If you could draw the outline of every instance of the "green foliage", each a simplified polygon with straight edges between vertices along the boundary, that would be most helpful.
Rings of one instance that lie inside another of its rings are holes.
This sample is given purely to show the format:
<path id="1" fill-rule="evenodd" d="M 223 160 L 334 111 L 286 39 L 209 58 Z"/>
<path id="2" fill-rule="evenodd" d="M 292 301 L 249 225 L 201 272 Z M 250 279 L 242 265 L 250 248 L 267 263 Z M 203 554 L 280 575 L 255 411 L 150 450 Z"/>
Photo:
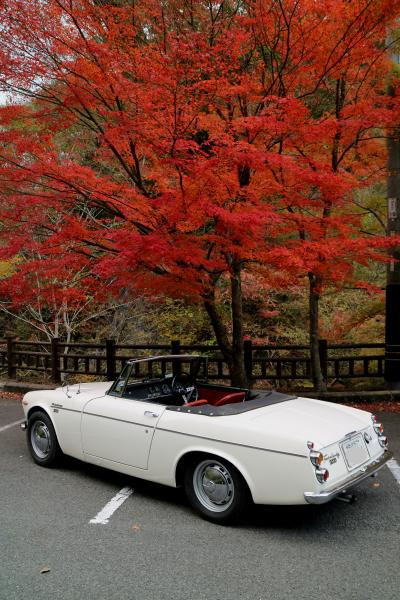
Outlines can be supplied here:
<path id="1" fill-rule="evenodd" d="M 106 338 L 114 338 L 118 343 L 147 344 L 169 344 L 172 339 L 179 339 L 184 344 L 202 343 L 207 344 L 214 342 L 208 319 L 204 311 L 200 305 L 188 305 L 180 301 L 168 299 L 164 301 L 150 302 L 139 298 L 118 306 L 114 310 L 93 322 L 87 322 L 85 327 L 79 330 L 79 339 L 83 341 L 91 339 L 99 342 Z"/>
<path id="2" fill-rule="evenodd" d="M 14 271 L 14 266 L 12 261 L 0 261 L 0 279 L 6 277 L 10 276 Z"/>

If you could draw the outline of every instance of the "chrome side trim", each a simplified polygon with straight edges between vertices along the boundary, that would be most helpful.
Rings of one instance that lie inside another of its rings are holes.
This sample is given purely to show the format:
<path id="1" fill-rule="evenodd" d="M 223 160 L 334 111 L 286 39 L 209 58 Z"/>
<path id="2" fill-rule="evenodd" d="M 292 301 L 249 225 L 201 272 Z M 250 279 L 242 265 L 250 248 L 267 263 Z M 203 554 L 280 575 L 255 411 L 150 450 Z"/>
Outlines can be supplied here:
<path id="1" fill-rule="evenodd" d="M 328 502 L 338 495 L 357 485 L 368 477 L 373 475 L 383 467 L 393 456 L 392 452 L 386 451 L 380 459 L 374 461 L 369 465 L 358 470 L 357 473 L 353 473 L 352 477 L 348 479 L 337 487 L 331 490 L 316 492 L 305 492 L 304 497 L 307 503 L 314 504 L 323 504 Z"/>
<path id="2" fill-rule="evenodd" d="M 82 414 L 82 411 L 80 410 L 73 409 L 62 407 L 63 408 L 57 407 L 59 411 L 60 410 L 68 412 L 72 412 Z M 54 408 L 53 406 L 52 408 Z"/>
<path id="3" fill-rule="evenodd" d="M 70 412 L 78 413 L 82 415 L 83 416 L 85 415 L 92 416 L 104 419 L 109 419 L 109 420 L 121 422 L 148 428 L 150 424 L 146 423 L 139 423 L 122 419 L 120 419 L 112 417 L 106 415 L 102 415 L 79 410 L 77 410 L 63 407 L 58 409 L 63 411 Z"/>
<path id="4" fill-rule="evenodd" d="M 214 442 L 241 447 L 272 453 L 279 454 L 301 458 L 307 458 L 307 455 L 300 454 L 264 448 L 244 444 L 227 440 L 212 438 L 183 432 L 164 428 L 156 427 L 156 432 L 161 431 L 178 435 Z"/>
<path id="5" fill-rule="evenodd" d="M 100 418 L 128 424 L 133 425 L 140 426 L 146 428 L 153 427 L 154 429 L 154 426 L 150 426 L 149 423 L 139 423 L 132 421 L 128 421 L 128 420 L 111 417 L 106 415 L 102 415 L 94 413 L 84 412 L 84 410 L 82 413 L 82 417 L 86 415 L 88 416 L 92 416 Z"/>

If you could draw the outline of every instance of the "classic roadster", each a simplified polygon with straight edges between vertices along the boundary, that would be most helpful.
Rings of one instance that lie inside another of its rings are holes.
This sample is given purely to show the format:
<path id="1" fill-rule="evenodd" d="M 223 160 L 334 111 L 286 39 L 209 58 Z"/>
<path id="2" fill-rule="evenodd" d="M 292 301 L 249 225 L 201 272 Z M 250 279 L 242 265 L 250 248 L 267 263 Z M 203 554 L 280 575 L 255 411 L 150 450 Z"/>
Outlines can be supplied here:
<path id="1" fill-rule="evenodd" d="M 22 400 L 27 421 L 21 427 L 27 430 L 28 447 L 35 463 L 46 467 L 54 466 L 63 454 L 132 476 L 171 486 L 183 486 L 190 504 L 205 518 L 218 523 L 226 523 L 237 519 L 249 503 L 283 505 L 325 503 L 343 493 L 380 469 L 391 457 L 382 427 L 370 413 L 348 407 L 271 391 L 241 389 L 209 383 L 207 379 L 207 358 L 198 356 L 174 355 L 129 360 L 115 382 L 88 383 L 61 387 L 55 390 L 29 392 Z"/>

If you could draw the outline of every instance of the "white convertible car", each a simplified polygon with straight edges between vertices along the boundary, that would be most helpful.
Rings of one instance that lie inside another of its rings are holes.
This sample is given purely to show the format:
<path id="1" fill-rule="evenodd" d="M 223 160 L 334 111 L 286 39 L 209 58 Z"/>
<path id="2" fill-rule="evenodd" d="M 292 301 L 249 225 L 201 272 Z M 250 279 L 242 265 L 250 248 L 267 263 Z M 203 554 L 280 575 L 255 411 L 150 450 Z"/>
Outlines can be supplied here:
<path id="1" fill-rule="evenodd" d="M 183 486 L 191 505 L 204 517 L 215 522 L 224 523 L 236 520 L 250 501 L 259 504 L 289 505 L 325 503 L 343 493 L 380 469 L 391 457 L 381 426 L 370 413 L 340 405 L 268 391 L 252 391 L 207 383 L 207 358 L 179 355 L 130 360 L 114 383 L 89 383 L 62 387 L 55 390 L 29 392 L 22 400 L 27 421 L 21 427 L 26 430 L 30 453 L 37 464 L 48 467 L 53 466 L 63 454 L 132 476 L 171 486 Z"/>

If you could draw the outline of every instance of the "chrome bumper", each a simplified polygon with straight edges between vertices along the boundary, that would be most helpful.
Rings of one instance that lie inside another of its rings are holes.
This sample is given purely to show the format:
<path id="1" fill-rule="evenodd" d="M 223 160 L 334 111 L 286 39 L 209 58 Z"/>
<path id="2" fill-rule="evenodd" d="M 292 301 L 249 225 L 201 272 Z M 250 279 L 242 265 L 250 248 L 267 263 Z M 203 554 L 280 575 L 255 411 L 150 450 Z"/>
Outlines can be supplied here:
<path id="1" fill-rule="evenodd" d="M 366 478 L 373 475 L 385 465 L 393 456 L 392 452 L 386 451 L 382 457 L 378 460 L 373 461 L 372 463 L 360 470 L 349 479 L 336 488 L 328 491 L 314 492 L 305 492 L 304 497 L 307 503 L 314 504 L 323 504 L 328 502 L 338 495 L 357 485 Z"/>

